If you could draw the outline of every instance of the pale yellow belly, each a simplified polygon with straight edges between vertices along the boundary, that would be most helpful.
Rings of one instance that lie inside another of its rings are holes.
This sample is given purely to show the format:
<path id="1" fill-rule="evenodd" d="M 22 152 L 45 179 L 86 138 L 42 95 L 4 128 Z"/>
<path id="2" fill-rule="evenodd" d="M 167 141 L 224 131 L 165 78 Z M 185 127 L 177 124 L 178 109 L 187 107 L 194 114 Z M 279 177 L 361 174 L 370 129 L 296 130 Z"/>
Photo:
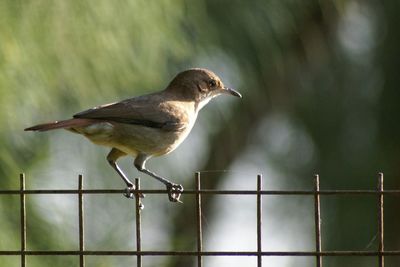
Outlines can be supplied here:
<path id="1" fill-rule="evenodd" d="M 139 153 L 143 153 L 150 156 L 157 156 L 169 153 L 175 149 L 188 135 L 192 127 L 188 127 L 182 131 L 166 131 L 156 128 L 146 127 L 137 125 L 114 123 L 103 122 L 81 128 L 74 128 L 75 131 L 83 135 L 96 144 L 110 147 L 114 147 L 130 155 L 136 156 Z"/>

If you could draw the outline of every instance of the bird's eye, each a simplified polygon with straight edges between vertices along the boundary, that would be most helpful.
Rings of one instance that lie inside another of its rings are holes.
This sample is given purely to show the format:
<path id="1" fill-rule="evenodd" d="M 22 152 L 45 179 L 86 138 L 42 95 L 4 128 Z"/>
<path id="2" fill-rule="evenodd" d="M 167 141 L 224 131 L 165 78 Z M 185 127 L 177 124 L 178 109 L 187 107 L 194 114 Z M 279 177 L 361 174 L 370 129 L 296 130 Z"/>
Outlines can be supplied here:
<path id="1" fill-rule="evenodd" d="M 212 79 L 209 81 L 209 87 L 215 87 L 217 83 L 216 80 Z"/>

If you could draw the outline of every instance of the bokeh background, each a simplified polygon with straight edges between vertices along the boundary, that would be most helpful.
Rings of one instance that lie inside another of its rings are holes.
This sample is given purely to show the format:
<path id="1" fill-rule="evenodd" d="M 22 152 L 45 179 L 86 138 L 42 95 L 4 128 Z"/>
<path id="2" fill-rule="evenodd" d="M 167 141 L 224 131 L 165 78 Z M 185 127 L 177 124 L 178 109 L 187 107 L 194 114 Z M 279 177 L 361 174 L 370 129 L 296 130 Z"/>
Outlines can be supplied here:
<path id="1" fill-rule="evenodd" d="M 215 99 L 201 112 L 196 125 L 187 140 L 171 154 L 147 163 L 150 168 L 192 189 L 194 171 L 202 171 L 202 188 L 235 189 L 255 189 L 257 173 L 264 175 L 264 189 L 313 189 L 313 173 L 321 175 L 321 189 L 375 189 L 379 170 L 385 173 L 385 189 L 400 189 L 400 74 L 400 2 L 395 0 L 290 0 L 270 1 L 204 0 L 190 1 L 100 0 L 94 1 L 2 0 L 0 8 L 0 189 L 19 189 L 19 172 L 26 172 L 28 189 L 58 189 L 77 188 L 77 174 L 84 174 L 86 188 L 123 188 L 123 183 L 105 160 L 108 149 L 93 145 L 80 136 L 63 131 L 40 133 L 23 132 L 24 128 L 37 123 L 66 118 L 87 108 L 163 89 L 177 72 L 192 67 L 206 67 L 220 75 L 226 84 L 239 90 L 244 95 L 242 100 L 226 97 Z M 371 250 L 377 248 L 376 196 L 324 196 L 322 200 L 323 250 Z M 252 250 L 256 249 L 255 198 L 250 196 L 222 196 L 205 199 L 205 250 Z M 28 250 L 74 250 L 78 248 L 76 196 L 28 195 Z M 263 247 L 267 250 L 314 250 L 312 197 L 264 197 Z M 184 195 L 184 205 L 168 203 L 166 196 L 145 197 L 143 217 L 144 250 L 192 250 L 196 245 L 193 200 Z M 105 196 L 86 196 L 86 249 L 134 249 L 133 202 L 119 195 Z M 0 199 L 0 250 L 19 250 L 19 197 L 2 195 Z M 385 249 L 400 250 L 399 197 L 385 196 Z M 78 266 L 78 257 L 43 257 L 27 257 L 29 266 Z M 324 258 L 324 266 L 376 266 L 376 257 Z M 145 257 L 143 266 L 194 266 L 192 257 Z M 266 266 L 312 266 L 313 257 L 271 257 L 264 259 Z M 207 257 L 204 266 L 255 266 L 255 258 Z M 87 266 L 126 266 L 135 263 L 134 257 L 87 257 Z M 163 188 L 154 180 L 140 173 L 142 187 L 146 189 Z M 19 266 L 19 257 L 1 256 L 0 266 Z M 122 166 L 131 178 L 138 175 L 129 158 L 122 160 Z M 399 266 L 399 257 L 387 257 L 387 266 Z"/>

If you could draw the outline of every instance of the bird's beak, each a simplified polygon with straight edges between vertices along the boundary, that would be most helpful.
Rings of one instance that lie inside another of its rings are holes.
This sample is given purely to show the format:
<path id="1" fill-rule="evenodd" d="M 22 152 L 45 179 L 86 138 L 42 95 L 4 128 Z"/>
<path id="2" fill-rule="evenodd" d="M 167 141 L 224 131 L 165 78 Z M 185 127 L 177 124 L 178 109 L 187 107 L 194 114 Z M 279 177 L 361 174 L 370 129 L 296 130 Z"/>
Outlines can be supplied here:
<path id="1" fill-rule="evenodd" d="M 225 87 L 219 92 L 232 95 L 237 97 L 242 98 L 242 95 L 237 91 L 231 88 Z"/>

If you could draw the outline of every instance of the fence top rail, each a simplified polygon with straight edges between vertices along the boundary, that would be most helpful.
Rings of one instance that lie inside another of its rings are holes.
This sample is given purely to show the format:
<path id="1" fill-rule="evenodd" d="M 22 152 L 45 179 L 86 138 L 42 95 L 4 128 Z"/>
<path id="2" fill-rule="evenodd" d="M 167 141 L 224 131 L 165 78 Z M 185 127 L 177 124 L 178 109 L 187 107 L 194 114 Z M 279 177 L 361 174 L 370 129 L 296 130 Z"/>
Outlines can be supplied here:
<path id="1" fill-rule="evenodd" d="M 89 250 L 81 251 L 77 250 L 45 251 L 42 250 L 38 251 L 29 251 L 0 251 L 0 256 L 22 255 L 40 255 L 44 256 L 59 255 L 59 256 L 66 255 L 82 255 L 127 256 L 135 256 L 139 255 L 146 256 L 196 256 L 200 255 L 205 256 L 255 256 L 259 255 L 264 256 L 331 256 L 377 256 L 381 255 L 388 256 L 400 256 L 400 250 L 378 252 L 380 251 L 360 251 L 356 250 L 352 251 L 323 251 L 319 252 L 311 251 L 263 251 L 259 252 L 255 251 L 142 251 L 129 250 L 123 251 L 107 251 Z"/>
<path id="2" fill-rule="evenodd" d="M 400 190 L 324 190 L 317 191 L 313 190 L 263 190 L 259 191 L 255 190 L 220 190 L 202 189 L 200 190 L 186 190 L 181 194 L 193 194 L 216 195 L 259 195 L 257 194 L 266 195 L 341 195 L 400 195 Z M 81 190 L 77 189 L 29 189 L 25 190 L 0 190 L 0 195 L 9 195 L 30 194 L 80 194 L 78 193 L 87 194 L 121 194 L 127 191 L 123 189 L 85 189 Z M 154 194 L 164 194 L 168 191 L 155 189 L 156 190 L 132 190 L 133 193 Z"/>

